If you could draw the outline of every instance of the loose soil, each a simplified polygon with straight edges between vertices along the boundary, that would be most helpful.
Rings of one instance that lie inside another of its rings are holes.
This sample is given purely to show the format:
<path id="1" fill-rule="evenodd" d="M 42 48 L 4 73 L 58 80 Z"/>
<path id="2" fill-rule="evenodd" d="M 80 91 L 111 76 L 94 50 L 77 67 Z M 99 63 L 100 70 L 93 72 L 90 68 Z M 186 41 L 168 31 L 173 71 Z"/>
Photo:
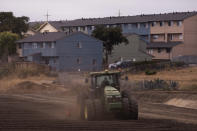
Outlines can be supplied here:
<path id="1" fill-rule="evenodd" d="M 82 130 L 86 131 L 91 130 L 98 130 L 117 131 L 115 130 L 134 131 L 138 130 L 141 131 L 162 131 L 167 130 L 174 131 L 179 130 L 186 131 L 184 130 L 196 131 L 197 127 L 197 110 L 196 108 L 197 92 L 193 91 L 131 91 L 130 94 L 138 100 L 139 106 L 139 120 L 127 120 L 129 121 L 114 119 L 110 120 L 98 121 L 84 121 L 80 120 L 79 113 L 79 109 L 77 105 L 76 92 L 81 90 L 75 87 L 79 87 L 83 90 L 83 85 L 80 86 L 81 80 L 75 80 L 74 84 L 72 84 L 71 80 L 67 78 L 70 83 L 66 83 L 64 86 L 58 84 L 51 81 L 32 81 L 24 80 L 16 84 L 12 87 L 7 88 L 0 93 L 0 130 L 7 131 L 32 131 L 36 130 L 41 131 L 55 131 L 68 130 L 77 131 Z"/>

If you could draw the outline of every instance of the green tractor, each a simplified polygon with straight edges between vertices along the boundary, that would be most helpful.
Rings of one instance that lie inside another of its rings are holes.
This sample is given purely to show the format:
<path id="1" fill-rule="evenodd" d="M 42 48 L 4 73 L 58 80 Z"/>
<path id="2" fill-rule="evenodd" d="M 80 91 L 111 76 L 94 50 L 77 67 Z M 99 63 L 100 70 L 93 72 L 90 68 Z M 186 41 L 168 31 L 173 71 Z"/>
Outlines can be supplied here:
<path id="1" fill-rule="evenodd" d="M 138 118 L 138 105 L 136 101 L 128 95 L 126 91 L 121 91 L 120 88 L 120 76 L 121 76 L 120 72 L 113 72 L 106 71 L 102 72 L 98 72 L 90 73 L 90 81 L 91 82 L 87 82 L 89 81 L 89 79 L 86 79 L 86 83 L 90 83 L 91 83 L 91 86 L 86 89 L 88 90 L 83 90 L 78 97 L 78 102 L 80 106 L 80 114 L 82 119 L 85 120 L 100 120 L 104 117 L 102 116 L 107 116 L 107 114 L 111 114 L 115 116 L 124 118 L 125 119 L 132 119 L 137 120 Z"/>

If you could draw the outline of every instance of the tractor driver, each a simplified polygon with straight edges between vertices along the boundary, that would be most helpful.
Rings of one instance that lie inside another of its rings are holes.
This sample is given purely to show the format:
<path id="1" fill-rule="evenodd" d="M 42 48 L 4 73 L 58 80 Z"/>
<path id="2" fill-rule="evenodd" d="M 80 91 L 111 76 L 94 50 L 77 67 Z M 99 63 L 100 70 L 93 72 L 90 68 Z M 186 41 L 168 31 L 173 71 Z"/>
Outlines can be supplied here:
<path id="1" fill-rule="evenodd" d="M 105 87 L 106 85 L 110 85 L 110 84 L 107 78 L 105 77 L 101 84 L 101 87 Z"/>

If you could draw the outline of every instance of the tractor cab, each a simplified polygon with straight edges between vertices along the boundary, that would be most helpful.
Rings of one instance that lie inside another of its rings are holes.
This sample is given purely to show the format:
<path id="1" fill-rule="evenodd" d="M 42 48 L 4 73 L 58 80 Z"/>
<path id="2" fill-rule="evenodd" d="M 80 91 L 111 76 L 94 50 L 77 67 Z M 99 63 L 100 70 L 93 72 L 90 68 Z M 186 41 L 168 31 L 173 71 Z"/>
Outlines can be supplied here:
<path id="1" fill-rule="evenodd" d="M 120 76 L 120 72 L 105 71 L 103 72 L 95 72 L 90 74 L 91 78 L 91 88 L 93 89 L 104 88 L 105 86 L 109 86 L 113 87 L 119 91 L 120 91 L 120 84 L 119 80 Z"/>

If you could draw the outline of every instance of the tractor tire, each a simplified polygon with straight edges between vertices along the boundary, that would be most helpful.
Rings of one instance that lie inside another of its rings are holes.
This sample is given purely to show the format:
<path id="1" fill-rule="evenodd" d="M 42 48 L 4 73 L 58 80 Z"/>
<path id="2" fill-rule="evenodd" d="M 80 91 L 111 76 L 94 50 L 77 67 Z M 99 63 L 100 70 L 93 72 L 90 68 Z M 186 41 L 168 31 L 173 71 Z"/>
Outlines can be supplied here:
<path id="1" fill-rule="evenodd" d="M 79 105 L 80 113 L 80 118 L 83 120 L 85 120 L 84 111 L 86 98 L 84 94 L 79 94 L 77 97 L 77 104 Z"/>
<path id="2" fill-rule="evenodd" d="M 131 98 L 129 99 L 130 107 L 131 119 L 134 120 L 138 120 L 138 105 L 137 101 L 133 98 Z"/>
<path id="3" fill-rule="evenodd" d="M 81 120 L 85 120 L 84 110 L 85 106 L 84 104 L 80 103 L 80 116 Z"/>
<path id="4" fill-rule="evenodd" d="M 102 120 L 103 116 L 103 112 L 104 114 L 103 110 L 103 106 L 101 100 L 97 99 L 94 100 L 95 114 L 95 119 L 98 120 Z"/>
<path id="5" fill-rule="evenodd" d="M 126 119 L 137 120 L 138 118 L 138 106 L 137 102 L 133 99 L 129 98 L 123 98 L 123 113 L 124 119 Z"/>
<path id="6" fill-rule="evenodd" d="M 84 119 L 90 121 L 90 120 L 94 120 L 95 118 L 95 110 L 94 105 L 92 100 L 86 100 L 85 103 L 83 111 L 84 111 L 83 115 Z"/>
<path id="7" fill-rule="evenodd" d="M 123 106 L 122 115 L 124 120 L 125 118 L 126 120 L 130 118 L 131 114 L 130 115 L 130 110 L 129 99 L 127 98 L 123 98 L 122 102 Z"/>

